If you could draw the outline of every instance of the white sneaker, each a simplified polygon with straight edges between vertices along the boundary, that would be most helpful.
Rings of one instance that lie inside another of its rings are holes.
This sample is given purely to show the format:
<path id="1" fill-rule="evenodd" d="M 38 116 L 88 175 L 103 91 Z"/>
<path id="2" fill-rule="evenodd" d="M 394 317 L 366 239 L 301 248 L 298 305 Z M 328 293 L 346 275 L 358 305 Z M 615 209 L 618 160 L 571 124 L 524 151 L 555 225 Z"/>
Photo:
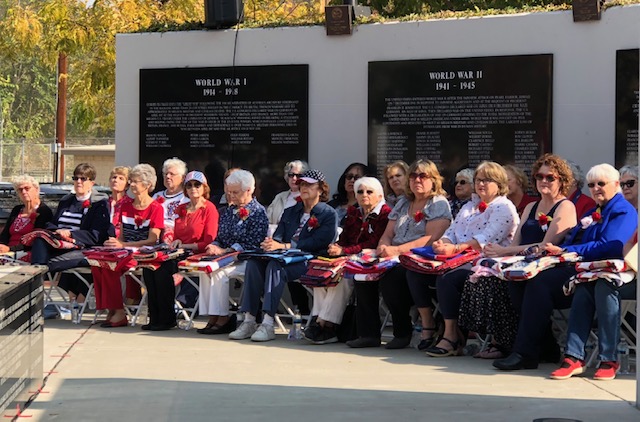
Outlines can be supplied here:
<path id="1" fill-rule="evenodd" d="M 251 337 L 251 340 L 257 342 L 264 342 L 276 339 L 275 338 L 275 334 L 274 327 L 275 326 L 266 324 L 261 324 L 253 334 Z"/>
<path id="2" fill-rule="evenodd" d="M 237 340 L 241 340 L 249 338 L 256 332 L 256 324 L 253 320 L 252 322 L 247 321 L 243 321 L 241 325 L 234 331 L 228 334 L 229 339 Z"/>

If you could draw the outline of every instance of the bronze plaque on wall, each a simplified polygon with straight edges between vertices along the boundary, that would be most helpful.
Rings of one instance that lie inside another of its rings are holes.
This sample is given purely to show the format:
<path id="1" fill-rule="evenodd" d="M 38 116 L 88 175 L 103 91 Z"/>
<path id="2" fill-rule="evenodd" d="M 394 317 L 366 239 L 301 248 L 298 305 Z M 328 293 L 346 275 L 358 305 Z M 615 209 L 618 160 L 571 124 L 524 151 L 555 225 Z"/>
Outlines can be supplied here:
<path id="1" fill-rule="evenodd" d="M 482 160 L 492 160 L 504 164 L 513 163 L 529 171 L 533 162 L 542 154 L 551 151 L 552 85 L 552 54 L 400 61 L 369 62 L 368 145 L 368 163 L 380 176 L 385 165 L 399 159 L 410 163 L 418 158 L 426 158 L 435 162 L 447 178 L 462 168 L 477 166 Z"/>
<path id="2" fill-rule="evenodd" d="M 617 50 L 616 55 L 616 128 L 615 157 L 616 167 L 619 168 L 625 165 L 638 165 L 639 95 L 639 74 L 640 70 L 639 57 L 640 49 L 632 49 L 628 50 Z"/>
<path id="3" fill-rule="evenodd" d="M 326 6 L 325 11 L 326 31 L 327 35 L 350 35 L 352 32 L 352 5 L 338 5 L 336 6 Z"/>

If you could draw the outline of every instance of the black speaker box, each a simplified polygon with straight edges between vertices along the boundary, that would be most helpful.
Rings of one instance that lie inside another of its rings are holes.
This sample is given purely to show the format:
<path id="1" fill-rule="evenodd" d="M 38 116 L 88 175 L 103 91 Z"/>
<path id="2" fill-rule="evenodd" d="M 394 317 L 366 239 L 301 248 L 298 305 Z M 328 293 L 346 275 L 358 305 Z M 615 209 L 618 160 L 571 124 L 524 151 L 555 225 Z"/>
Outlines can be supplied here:
<path id="1" fill-rule="evenodd" d="M 243 0 L 205 0 L 205 27 L 215 29 L 229 28 L 243 21 Z"/>

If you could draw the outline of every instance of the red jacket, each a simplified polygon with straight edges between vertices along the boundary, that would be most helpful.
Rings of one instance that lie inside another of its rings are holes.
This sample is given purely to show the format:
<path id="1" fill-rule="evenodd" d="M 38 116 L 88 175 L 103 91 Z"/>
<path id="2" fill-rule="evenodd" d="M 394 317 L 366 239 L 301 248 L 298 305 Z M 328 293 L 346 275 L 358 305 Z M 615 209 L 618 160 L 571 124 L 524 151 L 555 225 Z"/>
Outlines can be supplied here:
<path id="1" fill-rule="evenodd" d="M 343 248 L 343 254 L 355 254 L 360 252 L 364 249 L 375 249 L 386 228 L 388 221 L 388 216 L 391 211 L 390 207 L 384 203 L 378 206 L 367 216 L 366 221 L 362 221 L 364 217 L 361 209 L 354 206 L 348 208 L 343 232 L 341 234 L 337 243 Z"/>

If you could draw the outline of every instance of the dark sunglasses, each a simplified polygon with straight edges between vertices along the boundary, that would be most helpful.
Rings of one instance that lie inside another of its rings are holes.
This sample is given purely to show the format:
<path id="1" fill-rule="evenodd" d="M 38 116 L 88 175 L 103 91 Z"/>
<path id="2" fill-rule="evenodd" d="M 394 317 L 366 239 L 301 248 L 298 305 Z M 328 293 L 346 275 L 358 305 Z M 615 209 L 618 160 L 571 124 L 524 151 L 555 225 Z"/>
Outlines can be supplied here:
<path id="1" fill-rule="evenodd" d="M 73 176 L 72 179 L 73 181 L 77 181 L 79 180 L 83 182 L 84 182 L 91 179 L 86 178 L 88 177 L 82 176 Z"/>
<path id="2" fill-rule="evenodd" d="M 195 181 L 193 182 L 189 182 L 186 184 L 186 188 L 193 188 L 191 187 L 200 188 L 202 185 L 203 184 L 197 181 Z"/>
<path id="3" fill-rule="evenodd" d="M 288 178 L 293 179 L 294 177 L 296 178 L 300 178 L 301 176 L 301 174 L 293 173 L 289 173 L 287 174 Z"/>
<path id="4" fill-rule="evenodd" d="M 464 185 L 468 182 L 465 180 L 456 180 L 454 184 L 455 185 L 459 185 L 457 184 Z"/>
<path id="5" fill-rule="evenodd" d="M 365 193 L 365 192 L 369 195 L 371 195 L 375 192 L 372 190 L 359 190 L 358 189 L 357 194 L 361 195 Z"/>
<path id="6" fill-rule="evenodd" d="M 345 177 L 346 180 L 357 180 L 362 177 L 363 176 L 361 176 L 357 174 L 346 174 Z"/>
<path id="7" fill-rule="evenodd" d="M 429 175 L 426 173 L 416 173 L 414 172 L 409 174 L 409 178 L 412 180 L 420 179 L 423 180 L 429 178 Z"/>
<path id="8" fill-rule="evenodd" d="M 543 180 L 549 183 L 550 183 L 554 182 L 557 178 L 555 175 L 549 174 L 536 173 L 534 176 L 534 178 L 538 181 L 543 181 Z"/>
<path id="9" fill-rule="evenodd" d="M 600 181 L 596 183 L 594 183 L 592 182 L 587 184 L 587 185 L 589 188 L 593 188 L 597 185 L 596 184 L 600 187 L 604 187 L 605 186 L 610 182 Z"/>
<path id="10" fill-rule="evenodd" d="M 637 181 L 632 179 L 625 182 L 621 181 L 620 183 L 620 187 L 624 189 L 626 187 L 632 188 L 635 184 L 636 182 Z"/>

